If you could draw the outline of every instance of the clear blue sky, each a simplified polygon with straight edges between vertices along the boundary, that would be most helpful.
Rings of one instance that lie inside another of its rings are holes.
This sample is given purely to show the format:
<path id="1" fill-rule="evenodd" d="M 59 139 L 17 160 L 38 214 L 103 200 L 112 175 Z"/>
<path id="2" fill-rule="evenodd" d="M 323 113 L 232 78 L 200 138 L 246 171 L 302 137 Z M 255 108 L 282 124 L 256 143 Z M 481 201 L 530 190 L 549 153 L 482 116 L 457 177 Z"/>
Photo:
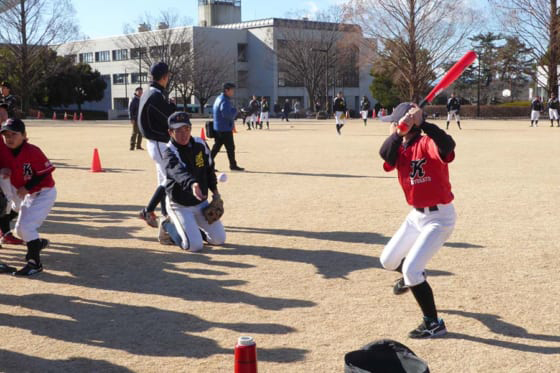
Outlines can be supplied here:
<path id="1" fill-rule="evenodd" d="M 193 25 L 198 23 L 198 0 L 163 0 L 159 1 L 149 0 L 73 0 L 73 4 L 76 11 L 81 33 L 91 38 L 96 38 L 123 34 L 124 24 L 136 25 L 138 20 L 148 13 L 157 16 L 163 10 L 173 9 L 178 12 L 181 16 L 191 18 Z M 325 9 L 338 2 L 337 0 L 284 0 L 280 1 L 274 0 L 242 0 L 242 21 L 275 17 L 285 17 L 289 13 L 301 10 L 301 16 L 312 16 L 314 12 Z"/>

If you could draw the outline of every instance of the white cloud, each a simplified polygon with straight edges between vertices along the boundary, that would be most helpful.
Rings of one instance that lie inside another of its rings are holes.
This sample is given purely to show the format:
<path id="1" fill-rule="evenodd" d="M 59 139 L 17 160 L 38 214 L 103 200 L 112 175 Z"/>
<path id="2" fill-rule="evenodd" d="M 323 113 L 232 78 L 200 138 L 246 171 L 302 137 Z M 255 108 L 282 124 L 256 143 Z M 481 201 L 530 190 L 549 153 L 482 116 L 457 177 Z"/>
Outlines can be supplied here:
<path id="1" fill-rule="evenodd" d="M 319 7 L 316 2 L 312 1 L 308 1 L 303 3 L 305 7 L 307 12 L 306 16 L 310 18 L 314 18 L 315 16 L 319 11 L 320 10 Z"/>

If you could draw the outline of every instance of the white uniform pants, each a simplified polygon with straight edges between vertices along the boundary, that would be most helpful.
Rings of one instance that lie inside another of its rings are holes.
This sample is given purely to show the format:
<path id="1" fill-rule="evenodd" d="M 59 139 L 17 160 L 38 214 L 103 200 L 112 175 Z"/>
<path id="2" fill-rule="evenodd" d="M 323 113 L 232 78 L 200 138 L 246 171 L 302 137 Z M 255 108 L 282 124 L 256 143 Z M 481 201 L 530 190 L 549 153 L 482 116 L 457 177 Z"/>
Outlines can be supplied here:
<path id="1" fill-rule="evenodd" d="M 339 125 L 344 125 L 345 121 L 345 113 L 341 111 L 336 111 L 335 114 L 336 124 Z"/>
<path id="2" fill-rule="evenodd" d="M 257 122 L 258 117 L 257 114 L 251 114 L 250 118 L 250 122 L 256 124 Z"/>
<path id="3" fill-rule="evenodd" d="M 226 238 L 225 229 L 221 221 L 217 221 L 212 224 L 207 222 L 202 213 L 202 209 L 209 205 L 209 201 L 204 201 L 197 205 L 188 207 L 181 205 L 171 201 L 167 198 L 167 204 L 168 212 L 172 222 L 177 230 L 182 241 L 181 244 L 182 249 L 195 252 L 200 251 L 203 247 L 203 241 L 199 229 L 203 230 L 207 235 L 208 243 L 212 245 L 224 245 Z"/>
<path id="4" fill-rule="evenodd" d="M 156 167 L 157 181 L 159 186 L 164 186 L 166 181 L 166 175 L 165 166 L 163 160 L 163 154 L 166 148 L 167 143 L 151 140 L 147 140 L 147 150 L 150 157 L 155 163 Z"/>
<path id="5" fill-rule="evenodd" d="M 360 112 L 361 114 L 361 116 L 363 120 L 367 120 L 368 116 L 368 114 L 369 112 L 365 110 L 364 110 Z"/>
<path id="6" fill-rule="evenodd" d="M 407 286 L 414 286 L 426 281 L 425 268 L 428 262 L 436 253 L 450 236 L 454 228 L 456 217 L 454 207 L 452 203 L 438 206 L 438 210 L 423 213 L 414 209 L 410 212 L 401 226 L 385 247 L 380 258 L 381 263 L 384 268 L 390 270 L 396 270 L 401 262 L 406 257 L 402 269 L 404 281 Z"/>
<path id="7" fill-rule="evenodd" d="M 458 122 L 460 121 L 460 117 L 459 113 L 455 110 L 452 110 L 448 112 L 447 120 L 448 122 L 452 120 L 452 118 L 456 118 L 454 119 Z"/>
<path id="8" fill-rule="evenodd" d="M 531 121 L 538 121 L 540 116 L 540 112 L 536 110 L 532 110 L 531 113 Z"/>
<path id="9" fill-rule="evenodd" d="M 559 120 L 559 114 L 557 109 L 549 109 L 549 116 L 550 120 Z"/>
<path id="10" fill-rule="evenodd" d="M 261 118 L 261 123 L 264 122 L 268 122 L 269 120 L 269 112 L 262 112 L 261 115 L 260 120 Z"/>

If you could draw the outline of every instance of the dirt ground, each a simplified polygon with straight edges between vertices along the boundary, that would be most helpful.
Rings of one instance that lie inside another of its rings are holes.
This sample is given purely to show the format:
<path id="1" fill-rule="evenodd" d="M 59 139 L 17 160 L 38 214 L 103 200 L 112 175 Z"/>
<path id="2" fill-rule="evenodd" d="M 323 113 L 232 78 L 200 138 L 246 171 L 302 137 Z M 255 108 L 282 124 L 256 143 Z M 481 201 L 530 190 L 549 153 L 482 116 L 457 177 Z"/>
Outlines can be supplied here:
<path id="1" fill-rule="evenodd" d="M 344 354 L 377 339 L 390 338 L 402 342 L 428 362 L 433 372 L 559 372 L 560 357 L 559 192 L 560 128 L 549 128 L 545 120 L 539 128 L 529 128 L 528 121 L 464 121 L 460 132 L 454 124 L 449 131 L 457 142 L 456 157 L 450 168 L 458 220 L 452 237 L 429 264 L 429 275 L 441 316 L 445 319 L 450 334 L 438 340 L 410 340 L 406 334 L 422 320 L 412 295 L 393 296 L 391 288 L 397 274 L 380 269 L 379 254 L 409 210 L 394 173 L 384 173 L 377 151 L 388 133 L 386 124 L 351 120 L 337 137 L 333 122 L 296 120 L 286 124 L 273 119 L 270 131 L 239 131 L 235 138 L 239 163 L 249 171 L 229 174 L 229 180 L 219 186 L 226 204 L 227 244 L 194 254 L 157 243 L 156 231 L 137 218 L 138 211 L 146 204 L 156 184 L 155 168 L 145 151 L 128 151 L 130 131 L 128 123 L 28 121 L 29 136 L 56 163 L 57 203 L 40 231 L 53 244 L 42 254 L 45 271 L 31 279 L 3 275 L 0 279 L 0 372 L 233 372 L 233 348 L 239 335 L 251 335 L 257 340 L 259 372 L 342 372 Z M 24 247 L 5 245 L 0 251 L 1 261 L 20 267 L 24 256 Z M 94 148 L 98 148 L 105 173 L 89 173 Z M 224 151 L 217 158 L 218 170 L 228 169 Z M 193 133 L 199 134 L 203 121 L 194 121 Z"/>

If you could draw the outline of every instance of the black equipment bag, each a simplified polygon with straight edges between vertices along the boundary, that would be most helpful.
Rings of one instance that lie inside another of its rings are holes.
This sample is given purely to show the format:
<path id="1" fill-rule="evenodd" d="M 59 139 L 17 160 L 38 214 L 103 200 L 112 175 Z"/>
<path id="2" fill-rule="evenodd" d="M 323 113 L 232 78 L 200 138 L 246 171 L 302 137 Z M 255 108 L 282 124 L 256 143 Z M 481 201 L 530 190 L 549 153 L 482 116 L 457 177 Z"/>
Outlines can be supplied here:
<path id="1" fill-rule="evenodd" d="M 205 123 L 205 127 L 206 137 L 210 138 L 214 138 L 215 136 L 213 125 L 213 121 L 206 121 Z"/>

